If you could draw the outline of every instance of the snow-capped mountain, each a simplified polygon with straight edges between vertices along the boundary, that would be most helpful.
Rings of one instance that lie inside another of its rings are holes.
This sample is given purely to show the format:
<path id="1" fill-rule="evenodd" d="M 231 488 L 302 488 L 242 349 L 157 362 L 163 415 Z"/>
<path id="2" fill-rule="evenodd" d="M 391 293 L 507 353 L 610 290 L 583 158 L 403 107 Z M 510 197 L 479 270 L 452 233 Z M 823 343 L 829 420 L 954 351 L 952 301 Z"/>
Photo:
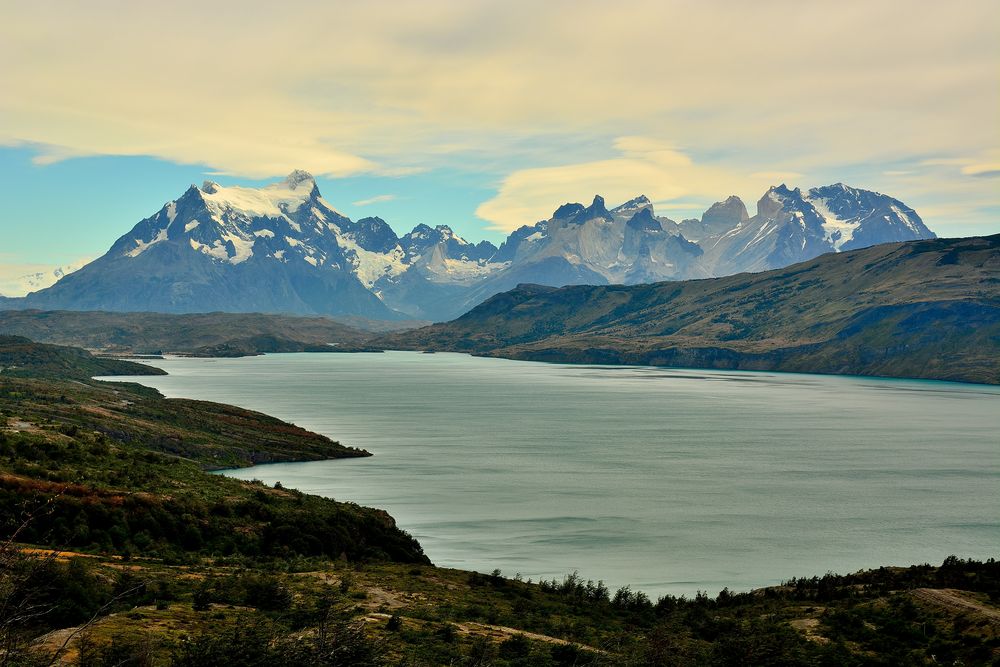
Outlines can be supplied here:
<path id="1" fill-rule="evenodd" d="M 730 228 L 699 240 L 699 244 L 705 251 L 704 264 L 713 276 L 724 275 L 746 271 L 760 271 L 778 268 L 826 253 L 850 250 L 888 242 L 935 238 L 913 210 L 901 202 L 883 194 L 857 189 L 839 183 L 834 185 L 814 188 L 804 193 L 798 188 L 790 189 L 784 185 L 771 188 L 758 202 L 756 215 L 751 218 L 743 218 Z"/>
<path id="2" fill-rule="evenodd" d="M 838 184 L 802 192 L 782 185 L 768 190 L 751 218 L 740 198 L 731 197 L 710 207 L 701 218 L 677 222 L 655 215 L 652 203 L 643 195 L 610 209 L 599 195 L 588 206 L 570 202 L 557 208 L 549 219 L 515 230 L 499 248 L 488 242 L 470 243 L 445 226 L 420 225 L 401 237 L 380 217 L 352 221 L 323 199 L 311 175 L 297 170 L 282 181 L 261 188 L 225 187 L 211 181 L 192 187 L 117 240 L 105 255 L 26 298 L 2 301 L 2 307 L 180 312 L 247 311 L 445 320 L 456 316 L 496 293 L 526 282 L 550 285 L 632 283 L 707 277 L 775 268 L 822 254 L 880 243 L 934 237 L 913 210 L 891 197 Z"/>

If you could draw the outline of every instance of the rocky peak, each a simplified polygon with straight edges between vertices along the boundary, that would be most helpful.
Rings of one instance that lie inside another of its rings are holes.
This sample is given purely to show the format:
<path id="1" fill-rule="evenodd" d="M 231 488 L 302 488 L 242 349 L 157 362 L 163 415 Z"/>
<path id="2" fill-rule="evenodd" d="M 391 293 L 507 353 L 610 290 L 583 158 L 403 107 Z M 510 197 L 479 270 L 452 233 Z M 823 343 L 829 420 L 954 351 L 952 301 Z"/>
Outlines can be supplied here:
<path id="1" fill-rule="evenodd" d="M 654 216 L 650 208 L 642 208 L 627 221 L 626 225 L 628 229 L 639 231 L 662 231 L 662 225 Z"/>
<path id="2" fill-rule="evenodd" d="M 562 219 L 574 217 L 580 212 L 585 210 L 585 207 L 579 203 L 566 203 L 557 208 L 552 217 L 555 219 Z"/>
<path id="3" fill-rule="evenodd" d="M 702 216 L 701 222 L 709 236 L 723 233 L 749 220 L 749 216 L 745 205 L 739 197 L 733 195 L 723 201 L 714 203 Z"/>

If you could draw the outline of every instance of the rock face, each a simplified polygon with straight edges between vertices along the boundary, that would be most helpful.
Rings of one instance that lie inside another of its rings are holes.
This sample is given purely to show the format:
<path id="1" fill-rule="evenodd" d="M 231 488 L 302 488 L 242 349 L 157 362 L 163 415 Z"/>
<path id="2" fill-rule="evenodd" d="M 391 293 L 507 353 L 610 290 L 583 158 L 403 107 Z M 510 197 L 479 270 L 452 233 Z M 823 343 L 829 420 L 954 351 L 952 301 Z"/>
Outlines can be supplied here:
<path id="1" fill-rule="evenodd" d="M 513 231 L 499 248 L 488 242 L 469 243 L 444 225 L 419 225 L 400 238 L 385 220 L 373 216 L 353 222 L 322 198 L 312 175 L 297 170 L 282 181 L 261 188 L 225 187 L 211 181 L 190 189 L 120 238 L 104 256 L 23 299 L 0 299 L 0 308 L 182 312 L 262 312 L 446 320 L 460 315 L 491 296 L 525 282 L 558 286 L 577 284 L 630 284 L 709 277 L 777 268 L 823 254 L 890 242 L 934 237 L 913 210 L 892 197 L 839 184 L 802 191 L 781 185 L 770 189 L 758 203 L 756 215 L 750 217 L 742 201 L 734 196 L 712 205 L 699 220 L 674 221 L 656 216 L 651 202 L 642 195 L 609 210 L 603 198 L 596 195 L 589 206 L 570 202 L 558 207 L 550 218 Z"/>

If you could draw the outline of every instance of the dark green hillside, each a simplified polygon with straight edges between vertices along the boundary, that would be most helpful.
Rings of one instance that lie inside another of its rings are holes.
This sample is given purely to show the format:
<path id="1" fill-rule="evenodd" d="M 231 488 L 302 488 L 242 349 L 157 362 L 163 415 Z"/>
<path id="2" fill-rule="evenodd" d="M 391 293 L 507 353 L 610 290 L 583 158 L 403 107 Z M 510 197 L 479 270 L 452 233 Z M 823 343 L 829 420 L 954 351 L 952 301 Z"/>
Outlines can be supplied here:
<path id="1" fill-rule="evenodd" d="M 38 344 L 24 337 L 0 335 L 0 374 L 6 377 L 39 377 L 83 379 L 99 375 L 161 375 L 166 374 L 160 369 L 121 360 L 100 358 L 78 348 L 56 345 Z"/>
<path id="2" fill-rule="evenodd" d="M 110 354 L 144 354 L 177 353 L 201 356 L 240 356 L 276 352 L 322 352 L 340 349 L 363 349 L 372 333 L 325 317 L 301 317 L 254 313 L 210 313 L 190 314 L 134 313 L 20 310 L 0 310 L 0 334 L 19 335 L 41 342 L 71 345 Z M 357 325 L 373 327 L 381 324 L 354 318 Z"/>
<path id="3" fill-rule="evenodd" d="M 382 337 L 375 343 L 388 348 L 450 350 L 522 359 L 567 362 L 645 364 L 729 369 L 772 370 L 893 376 L 1000 383 L 1000 237 L 944 239 L 882 245 L 851 252 L 830 255 L 775 271 L 713 279 L 630 286 L 573 286 L 559 289 L 526 285 L 494 297 L 455 321 Z"/>

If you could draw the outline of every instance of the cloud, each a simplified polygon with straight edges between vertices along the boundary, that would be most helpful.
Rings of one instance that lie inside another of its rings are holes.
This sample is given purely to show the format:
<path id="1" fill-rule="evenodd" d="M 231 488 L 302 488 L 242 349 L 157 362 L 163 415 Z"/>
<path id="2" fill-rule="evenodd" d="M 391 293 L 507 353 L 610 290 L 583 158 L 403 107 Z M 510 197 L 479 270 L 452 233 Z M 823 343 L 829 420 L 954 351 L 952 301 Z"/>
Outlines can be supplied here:
<path id="1" fill-rule="evenodd" d="M 517 170 L 504 179 L 496 196 L 480 205 L 475 213 L 498 230 L 509 232 L 523 225 L 548 218 L 555 206 L 565 202 L 586 201 L 595 194 L 603 195 L 610 204 L 619 203 L 641 194 L 671 210 L 691 211 L 696 205 L 677 200 L 693 197 L 712 202 L 739 190 L 759 194 L 772 182 L 771 174 L 757 174 L 747 177 L 716 167 L 696 164 L 688 155 L 675 149 L 672 144 L 642 137 L 621 137 L 613 143 L 620 156 L 610 159 L 540 168 Z"/>
<path id="2" fill-rule="evenodd" d="M 834 173 L 861 164 L 901 172 L 927 156 L 972 156 L 1000 148 L 1000 88 L 996 84 L 1000 6 L 995 0 L 969 0 L 957 11 L 944 3 L 848 0 L 832 3 L 693 3 L 682 0 L 556 1 L 541 3 L 519 0 L 303 3 L 223 2 L 207 11 L 204 2 L 130 3 L 12 3 L 0 23 L 0 143 L 37 145 L 40 166 L 84 155 L 147 155 L 241 177 L 268 178 L 301 168 L 329 177 L 368 174 L 399 176 L 435 168 L 485 172 L 502 185 L 500 194 L 480 208 L 492 223 L 509 227 L 515 218 L 538 216 L 544 192 L 572 199 L 599 188 L 611 197 L 634 176 L 630 192 L 653 188 L 667 202 L 688 192 L 709 202 L 732 191 L 753 195 L 752 184 Z M 960 169 L 997 161 L 977 158 L 940 177 L 973 181 L 981 198 L 991 196 L 989 179 L 969 179 Z M 673 138 L 677 144 L 645 145 L 634 137 Z M 581 178 L 575 187 L 558 187 L 567 178 Z M 544 180 L 536 189 L 524 180 L 532 176 Z M 708 196 L 707 178 L 720 177 Z"/>
<path id="3" fill-rule="evenodd" d="M 0 30 L 0 56 L 8 66 L 0 70 L 0 136 L 47 146 L 43 163 L 84 154 L 151 155 L 183 163 L 205 164 L 224 173 L 250 177 L 275 176 L 298 166 L 332 176 L 415 168 L 473 150 L 502 155 L 513 142 L 535 139 L 540 151 L 571 144 L 572 137 L 628 135 L 683 137 L 686 147 L 755 149 L 817 161 L 919 152 L 960 151 L 996 143 L 995 26 L 1000 10 L 992 0 L 963 2 L 962 11 L 926 1 L 919 11 L 901 11 L 897 3 L 842 2 L 834 12 L 827 3 L 694 4 L 678 1 L 567 2 L 429 0 L 409 3 L 301 3 L 293 11 L 271 3 L 225 3 L 210 12 L 199 2 L 181 0 L 169 3 L 55 3 L 19 3 L 7 8 Z M 885 24 L 902 40 L 921 48 L 901 48 L 899 39 L 886 39 Z"/>
<path id="4" fill-rule="evenodd" d="M 352 202 L 352 206 L 362 207 L 378 203 L 392 201 L 396 199 L 396 195 L 390 194 L 383 194 Z"/>
<path id="5" fill-rule="evenodd" d="M 1000 162 L 994 163 L 972 164 L 962 167 L 961 172 L 966 175 L 981 177 L 995 177 L 1000 176 Z"/>

